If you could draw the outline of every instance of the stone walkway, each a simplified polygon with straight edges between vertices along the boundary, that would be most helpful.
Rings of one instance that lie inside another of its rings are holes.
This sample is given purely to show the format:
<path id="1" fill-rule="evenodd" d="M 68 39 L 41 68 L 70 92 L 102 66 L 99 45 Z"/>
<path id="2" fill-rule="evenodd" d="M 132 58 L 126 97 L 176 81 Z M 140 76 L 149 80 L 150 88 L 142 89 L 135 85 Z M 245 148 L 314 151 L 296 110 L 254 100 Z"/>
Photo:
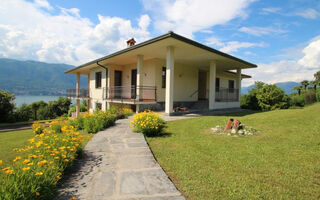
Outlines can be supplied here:
<path id="1" fill-rule="evenodd" d="M 85 148 L 84 157 L 75 164 L 74 172 L 70 173 L 63 181 L 62 185 L 58 191 L 58 195 L 56 199 L 69 199 L 74 196 L 78 199 L 93 200 L 114 200 L 116 199 L 127 200 L 184 200 L 185 199 L 176 188 L 156 161 L 153 156 L 142 134 L 132 132 L 129 126 L 130 119 L 123 119 L 117 121 L 115 126 L 109 128 L 96 134 Z"/>

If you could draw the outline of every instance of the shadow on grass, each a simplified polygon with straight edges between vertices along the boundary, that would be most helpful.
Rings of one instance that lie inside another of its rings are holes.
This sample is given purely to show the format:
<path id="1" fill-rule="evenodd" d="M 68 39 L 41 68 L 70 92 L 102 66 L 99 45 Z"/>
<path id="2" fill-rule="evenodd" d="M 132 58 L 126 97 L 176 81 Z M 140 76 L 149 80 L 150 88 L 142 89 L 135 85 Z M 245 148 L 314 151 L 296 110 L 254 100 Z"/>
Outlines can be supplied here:
<path id="1" fill-rule="evenodd" d="M 161 138 L 171 137 L 172 133 L 166 132 L 161 132 L 161 133 L 154 135 L 149 135 L 145 137 L 152 138 L 159 138 L 163 137 Z"/>

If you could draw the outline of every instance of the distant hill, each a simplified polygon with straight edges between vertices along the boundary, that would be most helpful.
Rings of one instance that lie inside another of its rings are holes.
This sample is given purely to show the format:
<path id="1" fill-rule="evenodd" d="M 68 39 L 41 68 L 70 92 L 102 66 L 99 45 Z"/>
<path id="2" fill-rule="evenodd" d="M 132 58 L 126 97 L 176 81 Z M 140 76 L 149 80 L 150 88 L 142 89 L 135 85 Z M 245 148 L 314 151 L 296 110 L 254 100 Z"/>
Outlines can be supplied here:
<path id="1" fill-rule="evenodd" d="M 75 88 L 76 84 L 76 75 L 64 74 L 65 71 L 74 67 L 75 66 L 63 64 L 51 64 L 42 62 L 32 61 L 24 61 L 16 60 L 12 59 L 0 58 L 0 89 L 13 93 L 17 95 L 64 95 L 67 88 Z M 87 80 L 85 76 L 81 76 L 81 87 L 86 87 Z"/>
<path id="2" fill-rule="evenodd" d="M 278 82 L 280 83 L 276 83 L 276 85 L 283 89 L 287 95 L 288 94 L 293 93 L 292 88 L 296 86 L 296 85 L 300 85 L 300 83 L 296 82 Z M 241 89 L 241 93 L 243 94 L 247 94 L 249 90 L 251 90 L 254 86 L 255 85 L 251 85 L 247 87 L 242 87 Z"/>

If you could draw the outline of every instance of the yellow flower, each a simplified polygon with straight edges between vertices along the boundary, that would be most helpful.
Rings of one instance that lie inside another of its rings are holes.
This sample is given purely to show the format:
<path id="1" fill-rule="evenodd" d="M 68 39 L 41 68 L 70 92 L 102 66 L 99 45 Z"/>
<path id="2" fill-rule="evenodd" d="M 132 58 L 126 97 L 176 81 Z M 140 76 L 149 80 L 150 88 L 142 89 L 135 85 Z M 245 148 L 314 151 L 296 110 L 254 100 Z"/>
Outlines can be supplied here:
<path id="1" fill-rule="evenodd" d="M 76 200 L 76 197 L 73 197 L 69 200 Z"/>
<path id="2" fill-rule="evenodd" d="M 55 160 L 59 160 L 61 158 L 58 157 L 54 157 Z"/>
<path id="3" fill-rule="evenodd" d="M 32 166 L 34 164 L 32 162 L 27 164 L 28 166 Z"/>
<path id="4" fill-rule="evenodd" d="M 67 159 L 63 160 L 66 162 L 69 162 L 69 160 Z"/>
<path id="5" fill-rule="evenodd" d="M 27 171 L 30 170 L 30 167 L 26 167 L 22 168 L 23 171 Z"/>
<path id="6" fill-rule="evenodd" d="M 37 164 L 38 166 L 42 166 L 46 164 L 48 162 L 45 160 L 41 161 L 40 160 Z"/>
<path id="7" fill-rule="evenodd" d="M 36 196 L 40 196 L 40 193 L 38 192 L 36 192 Z"/>
<path id="8" fill-rule="evenodd" d="M 13 161 L 14 162 L 21 160 L 21 156 L 17 156 Z"/>
<path id="9" fill-rule="evenodd" d="M 11 169 L 9 169 L 5 171 L 5 173 L 11 175 L 9 174 L 13 174 L 13 170 Z"/>
<path id="10" fill-rule="evenodd" d="M 9 167 L 5 167 L 7 168 L 3 168 L 2 171 L 5 171 L 11 168 Z"/>
<path id="11" fill-rule="evenodd" d="M 31 161 L 28 159 L 26 159 L 22 162 L 25 164 L 29 163 Z"/>
<path id="12" fill-rule="evenodd" d="M 35 174 L 36 176 L 40 176 L 44 174 L 41 172 L 36 172 Z"/>
<path id="13" fill-rule="evenodd" d="M 1 159 L 0 161 L 0 165 L 2 165 L 3 161 Z"/>
<path id="14" fill-rule="evenodd" d="M 34 143 L 35 139 L 36 138 L 32 138 L 28 140 L 31 144 Z"/>

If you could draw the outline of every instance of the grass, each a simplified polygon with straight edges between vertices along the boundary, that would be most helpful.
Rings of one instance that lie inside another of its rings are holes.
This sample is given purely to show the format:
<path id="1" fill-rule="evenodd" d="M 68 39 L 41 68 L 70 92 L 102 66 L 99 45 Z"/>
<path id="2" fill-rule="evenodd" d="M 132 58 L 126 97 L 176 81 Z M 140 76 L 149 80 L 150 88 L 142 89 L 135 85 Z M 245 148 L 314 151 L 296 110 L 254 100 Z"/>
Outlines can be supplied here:
<path id="1" fill-rule="evenodd" d="M 170 134 L 166 137 L 159 137 L 147 138 L 148 142 L 158 161 L 181 192 L 189 199 L 320 199 L 320 103 L 301 109 L 277 110 L 276 111 L 255 113 L 249 112 L 218 116 L 209 116 L 170 122 L 166 131 Z M 232 137 L 212 134 L 210 128 L 219 125 L 224 125 L 231 116 L 237 118 L 244 124 L 251 126 L 260 131 L 259 135 L 238 137 Z"/>
<path id="2" fill-rule="evenodd" d="M 34 134 L 31 128 L 27 130 L 13 131 L 0 133 L 0 160 L 2 160 L 4 164 L 0 167 L 5 166 L 11 166 L 12 162 L 12 161 L 17 155 L 22 156 L 24 152 L 18 153 L 14 151 L 13 152 L 13 148 L 20 148 L 25 146 L 29 144 L 28 139 L 33 138 Z M 81 135 L 92 137 L 92 135 L 82 131 Z M 84 137 L 86 138 L 85 143 L 89 142 L 89 137 Z"/>
<path id="3" fill-rule="evenodd" d="M 30 121 L 19 122 L 11 123 L 0 123 L 0 127 L 12 126 L 19 125 L 33 124 L 35 122 L 40 122 L 40 123 L 54 120 L 55 119 L 51 119 L 49 120 L 44 120 Z"/>

